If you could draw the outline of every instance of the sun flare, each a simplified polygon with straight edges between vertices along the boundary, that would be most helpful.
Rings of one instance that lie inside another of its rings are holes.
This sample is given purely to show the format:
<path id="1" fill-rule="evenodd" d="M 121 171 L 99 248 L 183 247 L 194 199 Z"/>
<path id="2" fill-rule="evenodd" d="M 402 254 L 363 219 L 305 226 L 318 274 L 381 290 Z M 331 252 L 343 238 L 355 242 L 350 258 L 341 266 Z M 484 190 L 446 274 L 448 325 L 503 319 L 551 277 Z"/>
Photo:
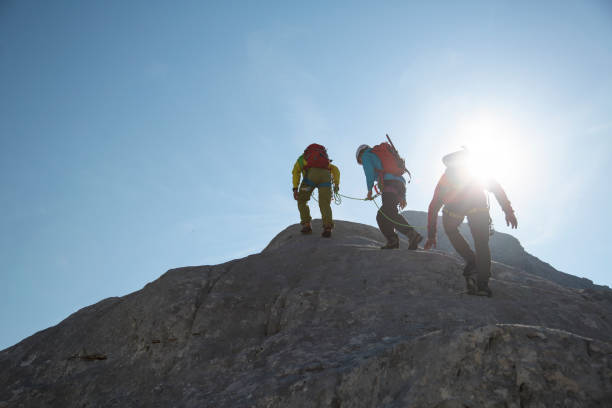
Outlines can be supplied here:
<path id="1" fill-rule="evenodd" d="M 475 116 L 460 122 L 456 134 L 457 142 L 470 151 L 470 171 L 477 177 L 483 179 L 492 178 L 506 180 L 514 179 L 519 168 L 524 166 L 523 157 L 520 153 L 519 141 L 520 133 L 514 124 L 509 121 L 490 114 Z"/>

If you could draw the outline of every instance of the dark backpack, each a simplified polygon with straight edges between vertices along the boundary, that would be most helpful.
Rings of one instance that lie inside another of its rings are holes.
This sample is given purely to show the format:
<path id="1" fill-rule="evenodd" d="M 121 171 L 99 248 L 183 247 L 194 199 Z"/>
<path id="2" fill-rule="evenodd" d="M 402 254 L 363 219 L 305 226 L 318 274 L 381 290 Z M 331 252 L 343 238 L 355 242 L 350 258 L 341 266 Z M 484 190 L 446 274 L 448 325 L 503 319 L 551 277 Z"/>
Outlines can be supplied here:
<path id="1" fill-rule="evenodd" d="M 328 156 L 325 147 L 321 145 L 317 144 L 310 144 L 305 150 L 303 156 L 306 161 L 306 168 L 319 168 L 328 169 L 331 161 Z"/>
<path id="2" fill-rule="evenodd" d="M 402 176 L 405 172 L 409 172 L 405 168 L 405 163 L 404 161 L 390 144 L 386 142 L 384 142 L 378 145 L 377 145 L 372 148 L 372 152 L 376 154 L 381 161 L 383 168 L 384 173 L 388 173 L 392 174 L 396 176 Z"/>

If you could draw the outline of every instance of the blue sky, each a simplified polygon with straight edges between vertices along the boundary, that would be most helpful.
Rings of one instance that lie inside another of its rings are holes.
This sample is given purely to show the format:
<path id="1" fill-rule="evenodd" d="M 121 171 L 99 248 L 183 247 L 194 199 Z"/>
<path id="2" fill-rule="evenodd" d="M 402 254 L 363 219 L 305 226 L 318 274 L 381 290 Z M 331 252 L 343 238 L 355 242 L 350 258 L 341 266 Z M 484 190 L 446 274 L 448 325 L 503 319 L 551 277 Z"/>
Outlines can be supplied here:
<path id="1" fill-rule="evenodd" d="M 516 235 L 528 251 L 561 270 L 612 286 L 607 259 L 612 222 L 609 216 L 612 136 L 612 6 L 607 1 L 357 2 L 220 2 L 28 1 L 0 0 L 0 328 L 0 350 L 57 322 L 83 307 L 110 296 L 120 296 L 139 289 L 172 267 L 219 263 L 260 251 L 279 231 L 299 220 L 291 192 L 291 166 L 308 143 L 324 143 L 342 173 L 341 190 L 348 195 L 366 196 L 363 172 L 354 160 L 354 151 L 361 143 L 376 144 L 389 132 L 415 176 L 408 190 L 408 208 L 425 211 L 443 167 L 440 157 L 466 143 L 491 148 L 496 174 L 512 201 L 520 223 Z M 333 211 L 336 218 L 376 225 L 374 205 L 347 200 Z M 495 203 L 492 212 L 498 231 L 509 232 Z"/>

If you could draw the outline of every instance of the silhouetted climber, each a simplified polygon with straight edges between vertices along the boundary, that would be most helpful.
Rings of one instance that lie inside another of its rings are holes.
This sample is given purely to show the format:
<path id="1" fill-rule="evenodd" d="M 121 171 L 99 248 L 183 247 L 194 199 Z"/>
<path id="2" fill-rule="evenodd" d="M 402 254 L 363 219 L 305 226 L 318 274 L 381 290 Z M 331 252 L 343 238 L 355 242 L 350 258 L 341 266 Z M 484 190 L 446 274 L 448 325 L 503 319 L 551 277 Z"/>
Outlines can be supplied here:
<path id="1" fill-rule="evenodd" d="M 398 205 L 403 209 L 406 205 L 406 181 L 402 175 L 406 170 L 403 162 L 392 145 L 386 142 L 373 147 L 364 144 L 358 147 L 356 154 L 357 162 L 362 165 L 366 177 L 367 191 L 367 199 L 373 199 L 372 192 L 375 180 L 380 188 L 382 199 L 382 205 L 377 214 L 376 220 L 381 231 L 388 241 L 381 249 L 394 249 L 399 248 L 399 239 L 396 230 L 406 235 L 409 239 L 409 249 L 416 250 L 423 237 L 414 230 L 398 212 Z"/>
<path id="2" fill-rule="evenodd" d="M 330 237 L 333 224 L 331 205 L 332 191 L 332 183 L 334 186 L 334 192 L 337 193 L 339 189 L 340 175 L 339 169 L 331 163 L 324 146 L 316 144 L 311 144 L 305 149 L 304 154 L 298 158 L 293 168 L 293 193 L 294 199 L 298 201 L 298 206 L 302 227 L 301 232 L 307 234 L 312 232 L 310 210 L 307 203 L 316 187 L 319 193 L 319 206 L 321 213 L 323 224 L 322 237 Z M 301 177 L 303 177 L 301 185 L 298 190 Z"/>
<path id="3" fill-rule="evenodd" d="M 453 247 L 466 262 L 463 274 L 465 278 L 468 293 L 481 296 L 491 296 L 492 294 L 488 284 L 491 266 L 491 257 L 489 245 L 490 227 L 491 222 L 488 202 L 485 190 L 492 192 L 505 213 L 506 223 L 517 229 L 517 220 L 510 202 L 500 184 L 492 178 L 482 182 L 471 173 L 469 166 L 470 156 L 468 151 L 464 149 L 447 155 L 442 159 L 447 168 L 436 186 L 433 198 L 428 208 L 428 238 L 425 245 L 425 249 L 436 248 L 436 236 L 438 212 L 443 205 L 443 227 Z M 475 251 L 472 251 L 469 245 L 458 230 L 466 215 L 474 241 Z"/>

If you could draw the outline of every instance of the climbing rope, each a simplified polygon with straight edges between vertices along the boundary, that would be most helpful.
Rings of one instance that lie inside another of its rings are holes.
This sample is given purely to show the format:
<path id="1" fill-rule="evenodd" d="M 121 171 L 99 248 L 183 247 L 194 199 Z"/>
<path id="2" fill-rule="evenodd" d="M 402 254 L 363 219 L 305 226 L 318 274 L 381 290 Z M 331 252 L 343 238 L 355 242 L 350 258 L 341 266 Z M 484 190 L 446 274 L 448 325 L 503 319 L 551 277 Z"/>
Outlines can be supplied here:
<path id="1" fill-rule="evenodd" d="M 336 191 L 335 190 L 335 185 L 333 185 L 333 199 L 335 204 L 339 206 L 340 205 L 342 204 L 342 199 L 340 194 Z"/>
<path id="2" fill-rule="evenodd" d="M 381 195 L 376 188 L 377 193 L 369 200 L 366 198 L 361 198 L 353 197 L 334 192 L 333 197 L 334 203 L 337 205 L 341 205 L 342 201 L 342 198 L 358 201 L 372 201 L 375 205 L 380 213 L 388 220 L 394 224 L 400 226 L 416 228 L 427 228 L 427 226 L 415 226 L 405 223 L 400 223 L 394 220 L 382 211 L 382 208 L 378 204 L 375 199 Z M 311 197 L 314 201 L 318 203 L 318 199 L 314 195 L 314 190 Z M 332 186 L 332 192 L 333 190 L 333 184 Z"/>
<path id="3" fill-rule="evenodd" d="M 367 201 L 367 198 L 359 198 L 347 196 L 342 194 L 337 194 L 340 196 L 348 199 L 360 201 Z M 376 194 L 373 198 L 373 199 L 379 196 L 379 194 Z"/>
<path id="4" fill-rule="evenodd" d="M 416 228 L 426 228 L 428 227 L 420 226 L 415 226 L 408 224 L 399 223 L 394 220 L 385 214 L 382 210 L 382 209 L 375 200 L 372 200 L 378 209 L 379 212 L 388 220 L 397 225 L 402 226 Z"/>
<path id="5" fill-rule="evenodd" d="M 382 210 L 381 206 L 379 206 L 375 199 L 381 195 L 380 192 L 374 195 L 371 200 L 369 200 L 366 198 L 361 198 L 353 197 L 334 192 L 333 195 L 335 205 L 340 205 L 342 202 L 342 198 L 344 198 L 357 201 L 372 201 L 375 205 L 380 213 L 388 220 L 394 224 L 400 226 L 410 227 L 415 228 L 426 228 L 426 226 L 413 226 L 409 224 L 405 223 L 400 223 L 394 220 L 387 215 Z M 311 197 L 318 203 L 317 197 L 316 199 L 313 194 Z"/>
<path id="6" fill-rule="evenodd" d="M 394 224 L 400 226 L 416 228 L 429 228 L 426 226 L 416 226 L 405 223 L 400 223 L 394 220 L 382 211 L 382 209 L 379 205 L 375 199 L 381 195 L 380 191 L 375 187 L 376 194 L 369 200 L 366 198 L 361 198 L 348 196 L 337 192 L 333 192 L 333 199 L 334 203 L 338 206 L 342 204 L 342 198 L 344 198 L 357 201 L 372 201 L 375 205 L 380 213 L 388 220 Z M 489 218 L 490 221 L 489 226 L 489 234 L 490 236 L 494 235 L 495 231 L 492 220 L 493 219 Z M 490 208 L 489 197 L 487 193 L 487 211 Z M 311 198 L 318 203 L 318 199 L 312 193 Z M 335 185 L 332 183 L 332 192 Z"/>
<path id="7" fill-rule="evenodd" d="M 409 224 L 401 223 L 400 223 L 396 221 L 391 218 L 386 214 L 382 210 L 381 205 L 380 207 L 375 199 L 376 198 L 381 195 L 380 194 L 376 194 L 376 195 L 372 197 L 372 200 L 368 200 L 367 198 L 358 198 L 341 195 L 343 197 L 354 200 L 363 201 L 372 201 L 375 205 L 380 213 L 388 220 L 392 222 L 393 224 L 401 226 L 416 228 L 427 228 L 424 226 L 414 226 Z"/>
<path id="8" fill-rule="evenodd" d="M 339 194 L 340 193 L 334 191 L 335 184 L 332 183 L 332 184 L 331 188 L 333 193 L 332 198 L 334 202 L 334 204 L 338 206 L 342 204 L 342 199 L 343 195 Z M 314 200 L 314 201 L 318 203 L 318 199 L 314 196 L 314 189 L 310 197 Z M 317 195 L 318 193 L 318 187 L 317 189 Z M 345 198 L 349 198 L 351 197 L 347 197 Z M 351 199 L 355 199 L 357 198 L 353 198 Z"/>

